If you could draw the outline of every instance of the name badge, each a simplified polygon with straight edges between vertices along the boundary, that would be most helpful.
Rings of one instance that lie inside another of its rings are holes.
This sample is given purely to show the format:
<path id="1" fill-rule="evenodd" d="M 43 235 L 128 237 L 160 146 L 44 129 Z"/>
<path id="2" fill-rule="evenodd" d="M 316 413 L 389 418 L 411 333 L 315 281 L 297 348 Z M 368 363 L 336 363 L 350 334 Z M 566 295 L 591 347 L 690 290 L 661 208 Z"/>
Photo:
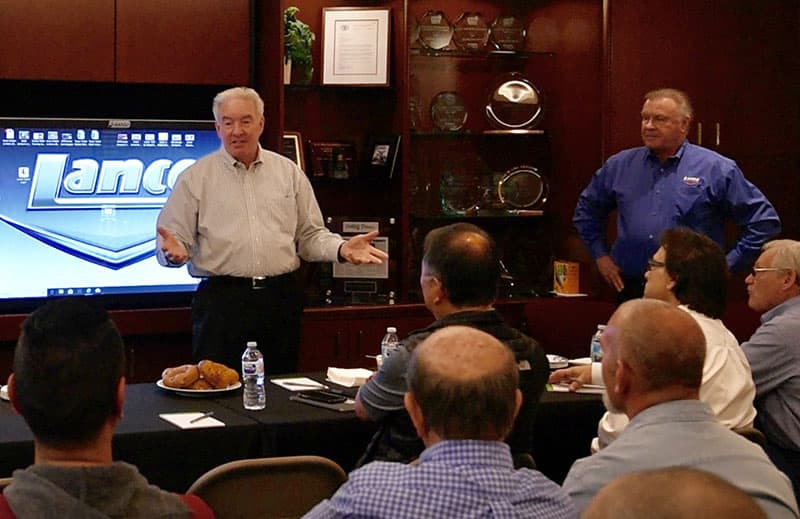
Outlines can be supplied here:
<path id="1" fill-rule="evenodd" d="M 698 177 L 684 176 L 682 180 L 684 184 L 691 186 L 696 186 L 700 184 L 700 178 Z"/>

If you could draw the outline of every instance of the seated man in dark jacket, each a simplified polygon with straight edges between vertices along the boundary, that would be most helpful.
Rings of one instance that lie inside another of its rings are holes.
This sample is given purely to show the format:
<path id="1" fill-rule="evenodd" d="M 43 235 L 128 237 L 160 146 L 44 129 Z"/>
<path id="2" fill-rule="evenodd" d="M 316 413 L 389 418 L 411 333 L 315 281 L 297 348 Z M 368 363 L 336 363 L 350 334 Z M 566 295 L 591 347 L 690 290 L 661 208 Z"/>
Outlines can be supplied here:
<path id="1" fill-rule="evenodd" d="M 195 495 L 177 495 L 150 485 L 134 466 L 112 459 L 112 439 L 115 428 L 121 418 L 125 392 L 125 357 L 122 339 L 106 311 L 80 297 L 55 300 L 36 310 L 24 321 L 14 356 L 14 373 L 9 377 L 8 390 L 13 407 L 24 417 L 34 436 L 34 465 L 13 472 L 13 480 L 0 497 L 0 517 L 57 517 L 62 519 L 114 517 L 137 518 L 212 518 L 214 514 L 207 504 Z"/>
<path id="2" fill-rule="evenodd" d="M 415 347 L 436 330 L 451 325 L 465 325 L 485 331 L 505 344 L 514 352 L 520 372 L 519 383 L 524 401 L 507 441 L 515 458 L 532 452 L 533 420 L 536 406 L 543 391 L 549 374 L 549 365 L 545 353 L 535 340 L 506 325 L 497 311 L 492 308 L 500 275 L 500 265 L 493 240 L 486 232 L 472 224 L 458 223 L 432 230 L 425 238 L 420 280 L 421 289 L 426 306 L 437 320 L 426 328 L 412 332 L 390 356 L 384 360 L 376 375 L 360 388 L 356 398 L 356 413 L 362 419 L 380 422 L 379 428 L 358 465 L 377 460 L 408 462 L 417 457 L 424 449 L 405 409 L 403 399 L 407 389 L 406 372 L 411 353 Z"/>

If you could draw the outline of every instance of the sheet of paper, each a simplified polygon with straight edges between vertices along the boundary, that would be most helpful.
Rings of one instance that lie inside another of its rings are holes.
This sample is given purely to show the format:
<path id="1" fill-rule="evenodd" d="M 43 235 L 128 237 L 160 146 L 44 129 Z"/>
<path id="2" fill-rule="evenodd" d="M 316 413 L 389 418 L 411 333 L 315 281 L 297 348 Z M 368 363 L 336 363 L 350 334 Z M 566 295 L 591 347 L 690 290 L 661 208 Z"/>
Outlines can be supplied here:
<path id="1" fill-rule="evenodd" d="M 599 394 L 603 394 L 605 391 L 605 387 L 601 385 L 586 384 L 577 390 L 576 393 Z M 547 384 L 547 390 L 554 392 L 570 392 L 569 386 L 565 384 Z"/>
<path id="2" fill-rule="evenodd" d="M 224 427 L 225 423 L 211 416 L 203 417 L 205 413 L 201 412 L 186 412 L 182 413 L 165 413 L 159 414 L 159 417 L 177 426 L 182 429 L 206 428 L 211 427 Z M 202 418 L 192 423 L 191 421 L 196 419 Z"/>
<path id="3" fill-rule="evenodd" d="M 329 367 L 327 371 L 327 379 L 342 386 L 349 387 L 359 386 L 363 385 L 366 381 L 373 373 L 372 371 L 362 368 L 341 368 Z"/>
<path id="4" fill-rule="evenodd" d="M 289 378 L 285 378 L 271 379 L 271 382 L 285 389 L 292 391 L 304 391 L 324 389 L 329 389 L 329 387 L 319 382 L 307 377 L 293 377 Z"/>

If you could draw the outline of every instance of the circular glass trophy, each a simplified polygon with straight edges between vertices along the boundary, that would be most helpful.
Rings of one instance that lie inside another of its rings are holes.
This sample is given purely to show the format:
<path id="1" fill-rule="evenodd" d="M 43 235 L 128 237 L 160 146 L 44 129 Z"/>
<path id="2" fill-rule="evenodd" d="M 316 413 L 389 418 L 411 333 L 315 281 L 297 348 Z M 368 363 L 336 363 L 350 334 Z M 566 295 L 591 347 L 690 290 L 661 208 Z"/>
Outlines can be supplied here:
<path id="1" fill-rule="evenodd" d="M 536 168 L 531 166 L 518 166 L 508 170 L 497 184 L 497 192 L 501 203 L 514 209 L 523 209 L 543 204 L 546 200 L 549 189 L 546 180 L 541 176 Z"/>
<path id="2" fill-rule="evenodd" d="M 453 41 L 458 49 L 465 50 L 483 50 L 488 42 L 489 36 L 489 28 L 482 16 L 476 12 L 464 12 L 454 23 Z"/>
<path id="3" fill-rule="evenodd" d="M 445 48 L 449 45 L 453 35 L 454 29 L 450 22 L 442 11 L 432 10 L 426 12 L 419 21 L 418 26 L 418 38 L 424 47 L 435 50 L 440 50 Z"/>
<path id="4" fill-rule="evenodd" d="M 437 94 L 431 102 L 430 112 L 433 124 L 439 129 L 443 131 L 458 131 L 463 128 L 467 120 L 468 114 L 463 98 L 457 93 L 453 91 L 445 91 Z"/>
<path id="5" fill-rule="evenodd" d="M 535 85 L 523 75 L 515 72 L 503 77 L 490 92 L 485 111 L 488 119 L 495 127 L 503 129 L 527 129 L 535 127 L 540 121 L 543 114 L 543 102 L 541 94 Z"/>
<path id="6" fill-rule="evenodd" d="M 441 207 L 443 214 L 456 215 L 462 215 L 471 213 L 479 209 L 482 196 L 483 193 L 480 186 L 479 178 L 474 175 L 463 174 L 465 172 L 457 172 L 457 167 L 452 171 L 445 171 L 441 174 L 440 181 L 440 187 Z"/>
<path id="7" fill-rule="evenodd" d="M 522 19 L 516 16 L 510 15 L 499 15 L 491 25 L 491 40 L 493 44 L 498 50 L 513 51 L 521 51 L 525 50 L 526 39 L 527 31 Z"/>

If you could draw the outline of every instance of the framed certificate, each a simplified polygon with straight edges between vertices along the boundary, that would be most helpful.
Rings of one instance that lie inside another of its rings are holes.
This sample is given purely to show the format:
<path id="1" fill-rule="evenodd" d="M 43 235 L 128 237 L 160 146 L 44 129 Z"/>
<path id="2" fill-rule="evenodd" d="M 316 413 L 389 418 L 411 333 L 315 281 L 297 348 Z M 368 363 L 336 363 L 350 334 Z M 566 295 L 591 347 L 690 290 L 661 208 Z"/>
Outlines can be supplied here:
<path id="1" fill-rule="evenodd" d="M 287 131 L 283 135 L 283 140 L 281 153 L 294 162 L 305 172 L 305 164 L 301 134 L 299 132 Z"/>
<path id="2" fill-rule="evenodd" d="M 389 74 L 390 8 L 373 7 L 340 7 L 323 9 L 322 56 L 322 85 L 374 86 L 389 86 Z"/>

